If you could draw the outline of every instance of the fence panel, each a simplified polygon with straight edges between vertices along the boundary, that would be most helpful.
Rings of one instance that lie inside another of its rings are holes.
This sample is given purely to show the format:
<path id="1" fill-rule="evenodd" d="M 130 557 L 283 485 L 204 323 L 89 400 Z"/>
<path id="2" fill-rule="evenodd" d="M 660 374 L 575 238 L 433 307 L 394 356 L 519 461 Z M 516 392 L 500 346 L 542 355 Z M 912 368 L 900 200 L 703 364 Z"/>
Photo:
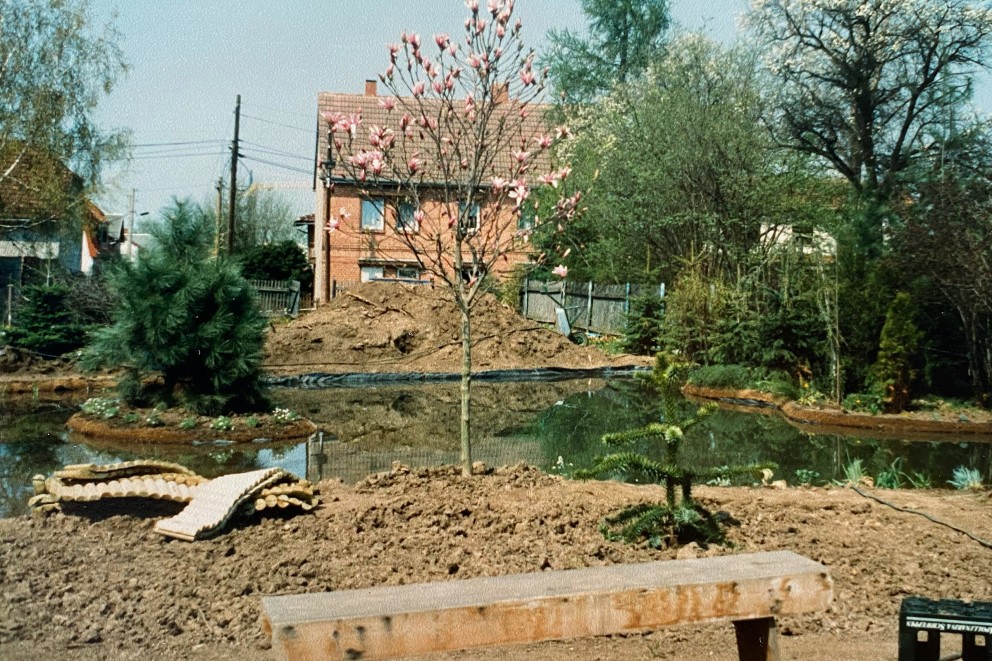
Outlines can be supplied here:
<path id="1" fill-rule="evenodd" d="M 526 279 L 523 286 L 521 307 L 524 316 L 535 321 L 552 324 L 556 321 L 556 309 L 560 307 L 564 310 L 572 328 L 596 333 L 613 334 L 621 333 L 624 329 L 632 298 L 642 295 L 654 294 L 664 297 L 664 285 L 604 284 L 557 281 L 534 281 Z"/>
<path id="2" fill-rule="evenodd" d="M 293 280 L 288 281 L 268 280 L 249 280 L 258 293 L 260 308 L 264 314 L 283 314 L 295 317 L 299 314 L 301 298 L 299 281 Z"/>

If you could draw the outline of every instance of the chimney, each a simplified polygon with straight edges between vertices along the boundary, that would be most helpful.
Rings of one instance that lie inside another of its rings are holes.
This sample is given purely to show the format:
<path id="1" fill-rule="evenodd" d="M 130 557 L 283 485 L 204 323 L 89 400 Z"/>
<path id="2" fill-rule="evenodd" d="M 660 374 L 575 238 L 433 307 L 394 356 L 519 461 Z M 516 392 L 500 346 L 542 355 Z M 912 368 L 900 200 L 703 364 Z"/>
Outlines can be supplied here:
<path id="1" fill-rule="evenodd" d="M 509 100 L 509 82 L 503 82 L 501 83 L 493 83 L 492 90 L 493 103 L 498 104 L 506 102 Z"/>
<path id="2" fill-rule="evenodd" d="M 365 80 L 365 95 L 374 97 L 377 96 L 377 80 Z"/>

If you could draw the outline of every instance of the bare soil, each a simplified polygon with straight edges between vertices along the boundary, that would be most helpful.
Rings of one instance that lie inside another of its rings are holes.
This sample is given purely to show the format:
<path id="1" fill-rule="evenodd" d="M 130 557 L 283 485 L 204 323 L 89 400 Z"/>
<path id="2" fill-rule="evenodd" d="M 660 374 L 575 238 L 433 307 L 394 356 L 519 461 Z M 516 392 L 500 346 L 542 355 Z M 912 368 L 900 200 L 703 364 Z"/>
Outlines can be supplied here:
<path id="1" fill-rule="evenodd" d="M 461 371 L 460 314 L 445 290 L 428 286 L 408 286 L 391 283 L 368 283 L 345 292 L 331 302 L 288 323 L 273 326 L 266 346 L 265 369 L 274 374 L 297 374 L 315 372 L 382 372 L 405 371 L 455 373 Z M 642 356 L 610 356 L 594 347 L 578 346 L 556 331 L 526 319 L 491 295 L 484 295 L 473 310 L 473 370 L 522 369 L 541 367 L 584 368 L 635 364 L 650 365 L 652 359 Z"/>
<path id="2" fill-rule="evenodd" d="M 81 508 L 45 519 L 0 519 L 0 658 L 9 659 L 264 659 L 272 658 L 259 624 L 261 595 L 300 593 L 718 554 L 790 549 L 826 564 L 835 582 L 835 602 L 827 613 L 780 619 L 783 659 L 836 660 L 896 659 L 899 604 L 905 595 L 990 600 L 988 574 L 992 551 L 962 534 L 917 515 L 898 512 L 845 488 L 770 489 L 700 487 L 696 495 L 710 510 L 724 510 L 741 523 L 729 529 L 733 547 L 660 551 L 605 541 L 596 528 L 601 518 L 626 503 L 664 498 L 660 487 L 569 481 L 520 465 L 466 478 L 453 468 L 409 470 L 399 466 L 349 487 L 333 481 L 320 485 L 324 505 L 311 515 L 243 520 L 221 537 L 193 544 L 169 540 L 152 533 L 154 517 L 167 512 L 143 502 Z M 732 626 L 684 626 L 652 633 L 450 654 L 436 658 L 483 659 L 717 659 L 735 658 Z M 985 539 L 992 539 L 989 493 L 873 491 L 896 503 L 938 516 Z"/>
<path id="3" fill-rule="evenodd" d="M 894 510 L 846 488 L 697 488 L 696 495 L 710 510 L 724 510 L 740 524 L 729 529 L 730 548 L 656 550 L 606 541 L 597 530 L 602 517 L 631 502 L 664 499 L 662 488 L 606 482 L 571 482 L 521 464 L 465 478 L 454 468 L 408 470 L 400 466 L 350 486 L 337 482 L 320 483 L 323 504 L 315 513 L 287 518 L 269 516 L 240 521 L 217 539 L 193 543 L 165 539 L 151 531 L 156 518 L 176 512 L 170 506 L 142 501 L 80 506 L 43 520 L 26 517 L 0 520 L 0 659 L 195 659 L 253 661 L 273 658 L 259 623 L 262 595 L 300 593 L 718 554 L 790 549 L 826 564 L 835 582 L 835 602 L 827 613 L 780 619 L 782 659 L 859 661 L 896 658 L 899 604 L 907 595 L 992 601 L 988 572 L 992 550 L 965 535 L 923 517 Z M 361 286 L 322 308 L 271 330 L 265 364 L 272 373 L 421 371 L 458 372 L 461 363 L 456 311 L 434 289 Z M 650 633 L 440 655 L 438 659 L 624 660 L 642 658 L 697 660 L 736 658 L 732 626 L 688 626 Z M 601 366 L 650 362 L 647 358 L 609 357 L 595 349 L 575 346 L 558 334 L 523 319 L 491 298 L 484 300 L 476 316 L 475 369 Z M 989 492 L 913 491 L 870 491 L 900 505 L 931 514 L 987 540 L 992 539 Z M 14 372 L 44 381 L 46 366 L 28 366 Z M 941 653 L 953 652 L 957 641 L 951 635 Z"/>

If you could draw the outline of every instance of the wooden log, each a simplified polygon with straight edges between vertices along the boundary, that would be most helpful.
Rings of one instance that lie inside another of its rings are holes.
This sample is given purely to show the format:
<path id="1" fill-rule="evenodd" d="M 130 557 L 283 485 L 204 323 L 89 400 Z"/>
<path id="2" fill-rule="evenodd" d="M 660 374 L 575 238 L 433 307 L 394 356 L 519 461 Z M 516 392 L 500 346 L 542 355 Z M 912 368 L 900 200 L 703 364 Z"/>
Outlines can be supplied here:
<path id="1" fill-rule="evenodd" d="M 741 659 L 777 659 L 777 647 L 769 644 L 770 620 L 778 615 L 826 610 L 832 601 L 832 581 L 823 565 L 788 551 L 603 567 L 314 594 L 262 597 L 263 627 L 270 636 L 277 659 L 304 661 L 323 659 L 388 659 L 454 650 L 648 630 L 677 624 L 719 621 L 762 621 L 737 626 Z"/>

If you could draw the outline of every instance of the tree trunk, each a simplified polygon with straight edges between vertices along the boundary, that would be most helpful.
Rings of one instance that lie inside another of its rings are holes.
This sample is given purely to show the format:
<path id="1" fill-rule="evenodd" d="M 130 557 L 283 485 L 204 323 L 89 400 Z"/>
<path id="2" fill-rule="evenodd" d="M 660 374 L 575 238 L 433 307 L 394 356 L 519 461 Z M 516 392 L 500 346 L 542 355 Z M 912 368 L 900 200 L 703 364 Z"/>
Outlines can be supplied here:
<path id="1" fill-rule="evenodd" d="M 461 400 L 460 425 L 461 455 L 462 473 L 466 476 L 472 475 L 471 435 L 470 437 L 471 427 L 470 409 L 471 403 L 471 328 L 470 311 L 466 305 L 461 305 L 461 314 L 462 367 L 460 388 Z"/>

